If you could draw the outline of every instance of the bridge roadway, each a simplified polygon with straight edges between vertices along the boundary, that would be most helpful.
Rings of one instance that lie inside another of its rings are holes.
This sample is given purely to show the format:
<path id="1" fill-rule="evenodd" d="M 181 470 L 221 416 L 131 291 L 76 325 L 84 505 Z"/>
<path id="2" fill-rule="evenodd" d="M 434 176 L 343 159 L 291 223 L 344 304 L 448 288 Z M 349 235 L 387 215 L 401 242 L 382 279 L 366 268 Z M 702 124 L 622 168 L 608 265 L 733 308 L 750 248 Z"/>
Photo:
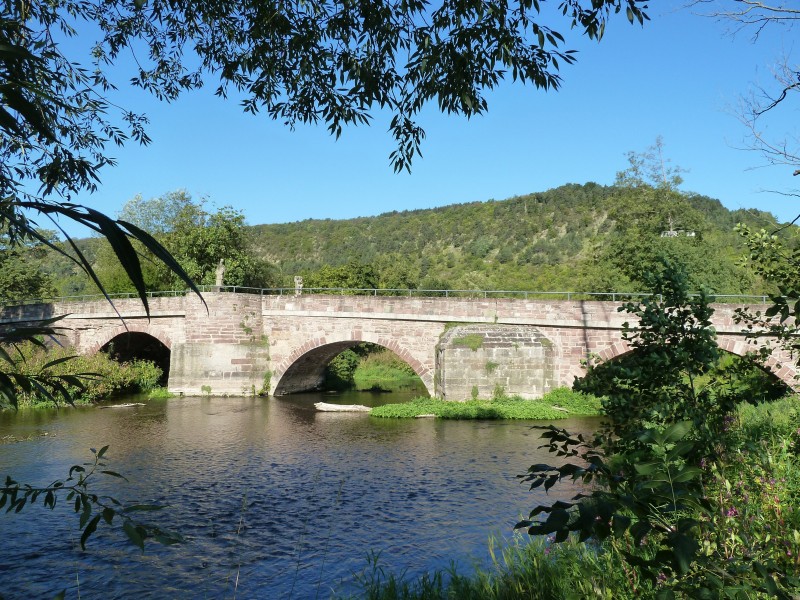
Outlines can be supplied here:
<path id="1" fill-rule="evenodd" d="M 498 385 L 507 393 L 534 398 L 558 386 L 571 385 L 574 378 L 583 374 L 582 361 L 594 356 L 608 360 L 629 351 L 621 336 L 622 324 L 631 317 L 617 311 L 619 303 L 605 301 L 325 295 L 265 295 L 219 292 L 204 293 L 205 305 L 194 295 L 152 298 L 149 319 L 138 299 L 114 300 L 123 322 L 106 300 L 11 306 L 0 311 L 0 327 L 63 314 L 64 342 L 84 354 L 112 347 L 115 352 L 135 356 L 141 348 L 161 355 L 171 392 L 195 395 L 209 391 L 214 394 L 245 395 L 261 391 L 279 395 L 313 389 L 320 384 L 325 366 L 337 353 L 365 341 L 389 348 L 413 368 L 431 394 L 448 400 L 467 400 L 476 389 L 479 397 L 489 397 Z M 740 355 L 754 349 L 732 317 L 738 305 L 717 303 L 712 321 L 722 349 Z M 768 365 L 778 378 L 795 387 L 796 368 L 788 357 L 778 355 Z M 749 305 L 764 311 L 764 305 Z"/>

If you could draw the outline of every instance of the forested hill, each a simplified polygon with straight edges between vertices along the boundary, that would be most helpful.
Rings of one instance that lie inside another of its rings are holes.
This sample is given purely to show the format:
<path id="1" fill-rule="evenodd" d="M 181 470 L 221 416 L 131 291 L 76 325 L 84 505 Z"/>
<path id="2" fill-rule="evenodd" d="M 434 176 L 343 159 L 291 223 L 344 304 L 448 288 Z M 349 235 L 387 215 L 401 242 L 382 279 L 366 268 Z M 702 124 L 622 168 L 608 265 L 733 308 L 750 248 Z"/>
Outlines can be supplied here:
<path id="1" fill-rule="evenodd" d="M 666 256 L 687 266 L 694 286 L 704 285 L 717 293 L 761 293 L 763 284 L 746 268 L 739 265 L 746 249 L 734 226 L 741 221 L 754 229 L 778 227 L 773 215 L 757 210 L 728 211 L 717 199 L 648 187 L 620 188 L 591 184 L 569 184 L 548 191 L 502 200 L 453 205 L 434 209 L 386 213 L 378 216 L 343 220 L 310 220 L 286 224 L 252 226 L 253 248 L 278 267 L 280 284 L 289 286 L 294 275 L 304 275 L 306 286 L 334 287 L 339 285 L 392 288 L 457 289 L 504 289 L 601 291 L 646 289 L 646 273 L 658 268 L 660 257 Z M 672 230 L 674 238 L 663 235 Z"/>

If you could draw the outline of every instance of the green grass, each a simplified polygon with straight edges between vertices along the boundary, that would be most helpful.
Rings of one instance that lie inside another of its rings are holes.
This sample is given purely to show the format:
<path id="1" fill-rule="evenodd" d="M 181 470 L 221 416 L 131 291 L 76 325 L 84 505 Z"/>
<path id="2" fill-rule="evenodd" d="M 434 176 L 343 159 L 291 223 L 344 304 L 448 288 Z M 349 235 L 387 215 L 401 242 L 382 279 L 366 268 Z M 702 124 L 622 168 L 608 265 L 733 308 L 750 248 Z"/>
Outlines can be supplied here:
<path id="1" fill-rule="evenodd" d="M 798 571 L 800 548 L 800 433 L 800 397 L 793 395 L 771 402 L 740 406 L 722 443 L 725 448 L 718 462 L 704 467 L 704 499 L 708 506 L 691 534 L 699 547 L 704 548 L 710 561 L 693 563 L 685 575 L 673 572 L 654 582 L 646 579 L 639 570 L 624 560 L 627 555 L 651 560 L 659 547 L 650 540 L 643 545 L 629 534 L 609 537 L 602 542 L 590 540 L 581 544 L 572 536 L 560 545 L 541 535 L 528 541 L 524 535 L 505 545 L 490 542 L 491 563 L 465 572 L 452 568 L 409 579 L 386 570 L 374 556 L 357 580 L 361 590 L 356 597 L 371 600 L 513 600 L 523 598 L 550 600 L 596 598 L 600 600 L 667 597 L 759 598 L 778 597 L 764 592 L 765 579 L 752 565 L 769 565 L 773 575 L 770 583 L 787 598 L 800 598 L 800 584 L 791 579 Z M 567 403 L 567 392 L 558 390 L 561 405 Z M 689 590 L 704 590 L 707 595 L 694 595 Z"/>
<path id="2" fill-rule="evenodd" d="M 462 420 L 477 419 L 505 419 L 554 420 L 576 415 L 599 415 L 600 400 L 592 396 L 572 391 L 566 388 L 559 388 L 536 400 L 525 400 L 518 397 L 508 397 L 492 400 L 471 400 L 464 402 L 443 401 L 435 398 L 419 398 L 407 403 L 385 405 L 373 408 L 370 414 L 377 417 L 388 418 L 411 418 L 423 415 L 434 415 L 438 418 Z"/>
<path id="3" fill-rule="evenodd" d="M 169 392 L 167 388 L 158 386 L 152 389 L 147 393 L 148 399 L 153 400 L 160 400 L 167 399 L 175 397 L 175 395 Z"/>
<path id="4" fill-rule="evenodd" d="M 452 342 L 454 346 L 464 346 L 470 348 L 474 352 L 481 348 L 484 342 L 484 336 L 480 334 L 467 334 L 463 336 L 455 338 Z"/>
<path id="5" fill-rule="evenodd" d="M 353 382 L 356 389 L 362 391 L 369 390 L 382 391 L 419 390 L 424 391 L 425 387 L 421 380 L 410 366 L 392 352 L 387 350 L 383 350 L 368 355 L 360 361 L 353 374 Z"/>
<path id="6" fill-rule="evenodd" d="M 636 577 L 627 575 L 618 553 L 571 541 L 553 546 L 539 537 L 528 542 L 517 540 L 502 547 L 490 539 L 491 565 L 487 568 L 480 568 L 470 575 L 457 574 L 454 570 L 440 571 L 412 580 L 405 579 L 385 571 L 377 558 L 372 557 L 367 568 L 358 579 L 361 591 L 356 597 L 367 600 L 516 600 L 523 598 L 554 600 L 593 598 L 625 600 L 636 597 L 643 591 Z"/>

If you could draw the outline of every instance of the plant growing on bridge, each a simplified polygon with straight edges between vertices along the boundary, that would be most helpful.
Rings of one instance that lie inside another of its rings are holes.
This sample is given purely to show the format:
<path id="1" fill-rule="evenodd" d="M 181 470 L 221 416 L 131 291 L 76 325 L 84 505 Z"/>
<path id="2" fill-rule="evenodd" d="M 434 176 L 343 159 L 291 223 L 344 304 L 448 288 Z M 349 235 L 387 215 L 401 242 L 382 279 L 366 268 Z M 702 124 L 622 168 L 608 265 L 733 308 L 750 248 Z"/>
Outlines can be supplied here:
<path id="1" fill-rule="evenodd" d="M 480 334 L 465 334 L 467 335 L 460 336 L 453 339 L 453 345 L 466 347 L 475 352 L 484 345 L 484 336 Z"/>

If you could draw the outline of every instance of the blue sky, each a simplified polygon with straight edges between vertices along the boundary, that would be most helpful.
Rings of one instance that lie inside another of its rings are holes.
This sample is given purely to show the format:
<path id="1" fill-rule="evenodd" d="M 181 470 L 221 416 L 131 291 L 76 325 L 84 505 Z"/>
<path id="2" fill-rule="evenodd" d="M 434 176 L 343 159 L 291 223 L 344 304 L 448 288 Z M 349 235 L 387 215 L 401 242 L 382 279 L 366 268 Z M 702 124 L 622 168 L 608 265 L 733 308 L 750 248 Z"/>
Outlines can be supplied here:
<path id="1" fill-rule="evenodd" d="M 214 205 L 231 205 L 243 211 L 250 224 L 290 222 L 310 218 L 338 219 L 508 197 L 589 181 L 608 185 L 626 164 L 625 152 L 645 150 L 661 134 L 672 163 L 687 169 L 683 189 L 715 197 L 731 208 L 756 207 L 791 221 L 800 211 L 800 204 L 792 198 L 761 192 L 766 189 L 789 191 L 794 184 L 790 168 L 757 168 L 765 162 L 757 153 L 743 151 L 746 130 L 732 113 L 740 97 L 752 83 L 769 84 L 771 67 L 793 48 L 790 32 L 769 29 L 755 44 L 747 32 L 730 37 L 725 25 L 678 8 L 679 2 L 653 2 L 650 24 L 631 26 L 623 16 L 611 22 L 601 43 L 590 42 L 571 32 L 566 46 L 579 49 L 578 64 L 562 68 L 563 88 L 555 93 L 507 82 L 489 96 L 489 114 L 471 120 L 439 114 L 433 106 L 418 117 L 428 136 L 410 174 L 394 174 L 388 158 L 394 144 L 388 132 L 389 115 L 377 114 L 372 126 L 346 129 L 338 141 L 329 136 L 324 126 L 300 126 L 294 131 L 265 117 L 244 114 L 235 101 L 222 101 L 213 95 L 214 84 L 167 105 L 126 87 L 115 101 L 149 115 L 152 144 L 111 149 L 119 164 L 103 171 L 99 192 L 77 200 L 114 215 L 135 194 L 149 197 L 184 188 L 196 198 L 205 197 Z M 792 132 L 795 113 L 784 108 L 771 125 L 776 133 Z M 563 23 L 553 23 L 554 28 L 565 33 Z M 130 74 L 119 74 L 122 84 Z"/>

